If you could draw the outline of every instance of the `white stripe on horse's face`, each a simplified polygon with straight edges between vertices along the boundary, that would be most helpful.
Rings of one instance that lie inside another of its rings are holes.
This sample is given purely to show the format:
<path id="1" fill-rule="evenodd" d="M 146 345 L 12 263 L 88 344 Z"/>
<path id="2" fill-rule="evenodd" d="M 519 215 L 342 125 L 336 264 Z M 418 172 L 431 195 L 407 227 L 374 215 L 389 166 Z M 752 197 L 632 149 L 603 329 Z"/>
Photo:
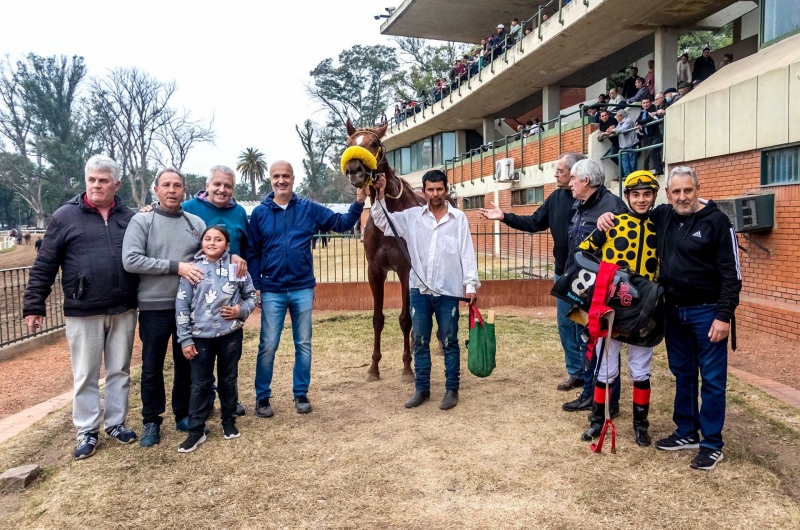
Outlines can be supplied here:
<path id="1" fill-rule="evenodd" d="M 361 145 L 364 140 L 364 135 L 360 135 L 355 139 L 355 143 L 357 146 L 361 146 Z"/>

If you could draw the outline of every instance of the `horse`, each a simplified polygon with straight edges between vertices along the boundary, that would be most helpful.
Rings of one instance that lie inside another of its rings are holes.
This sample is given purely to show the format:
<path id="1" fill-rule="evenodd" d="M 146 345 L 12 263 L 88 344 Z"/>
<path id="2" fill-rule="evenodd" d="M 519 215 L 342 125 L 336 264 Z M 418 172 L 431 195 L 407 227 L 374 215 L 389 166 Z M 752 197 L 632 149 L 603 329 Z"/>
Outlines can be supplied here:
<path id="1" fill-rule="evenodd" d="M 27 232 L 25 233 L 24 233 L 23 237 L 26 245 L 29 245 L 31 240 L 31 234 Z"/>
<path id="2" fill-rule="evenodd" d="M 374 340 L 372 360 L 367 376 L 368 381 L 380 380 L 381 336 L 385 322 L 383 307 L 385 287 L 388 271 L 393 270 L 401 281 L 402 305 L 399 321 L 403 336 L 403 364 L 402 381 L 407 382 L 413 381 L 414 374 L 411 367 L 411 352 L 410 337 L 412 326 L 410 306 L 409 280 L 411 265 L 400 246 L 406 242 L 384 234 L 375 225 L 370 215 L 363 230 L 363 242 L 368 265 L 368 278 L 373 299 L 373 320 Z M 369 168 L 361 159 L 350 159 L 344 166 L 344 174 L 355 188 L 367 187 L 372 207 L 379 207 L 375 202 L 376 192 L 372 184 L 381 173 L 386 177 L 385 201 L 388 212 L 396 212 L 425 204 L 425 200 L 418 196 L 406 181 L 396 176 L 385 156 L 385 150 L 381 141 L 387 130 L 386 123 L 379 127 L 355 128 L 348 118 L 346 125 L 348 137 L 346 147 L 358 146 L 367 150 L 378 163 L 374 169 Z"/>

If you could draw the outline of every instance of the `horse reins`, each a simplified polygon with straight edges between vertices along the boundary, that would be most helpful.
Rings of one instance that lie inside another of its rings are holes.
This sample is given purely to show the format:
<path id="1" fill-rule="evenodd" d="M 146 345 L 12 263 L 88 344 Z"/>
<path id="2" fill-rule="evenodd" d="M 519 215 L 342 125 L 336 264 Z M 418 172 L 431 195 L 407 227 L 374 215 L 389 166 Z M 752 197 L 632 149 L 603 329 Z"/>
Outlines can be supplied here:
<path id="1" fill-rule="evenodd" d="M 355 134 L 368 134 L 374 137 L 379 145 L 378 152 L 380 159 L 379 161 L 376 155 L 377 165 L 375 170 L 370 170 L 370 177 L 365 182 L 361 189 L 365 189 L 373 185 L 377 178 L 377 168 L 387 160 L 385 156 L 386 149 L 380 138 L 375 132 L 369 129 L 360 128 L 355 130 Z M 385 191 L 385 196 L 394 200 L 398 200 L 402 196 L 403 190 L 402 182 L 400 182 L 400 188 L 396 196 L 389 194 Z"/>

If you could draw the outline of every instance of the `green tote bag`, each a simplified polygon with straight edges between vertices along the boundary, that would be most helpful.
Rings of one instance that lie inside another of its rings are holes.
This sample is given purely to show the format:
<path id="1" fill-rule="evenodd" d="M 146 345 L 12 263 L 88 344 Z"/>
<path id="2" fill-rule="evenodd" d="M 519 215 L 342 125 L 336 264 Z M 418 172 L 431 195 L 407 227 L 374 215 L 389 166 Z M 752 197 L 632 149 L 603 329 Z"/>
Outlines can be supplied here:
<path id="1" fill-rule="evenodd" d="M 495 325 L 492 323 L 485 323 L 478 308 L 473 305 L 469 306 L 469 340 L 467 341 L 468 355 L 468 368 L 471 373 L 478 377 L 486 377 L 491 374 L 496 365 L 496 346 Z"/>

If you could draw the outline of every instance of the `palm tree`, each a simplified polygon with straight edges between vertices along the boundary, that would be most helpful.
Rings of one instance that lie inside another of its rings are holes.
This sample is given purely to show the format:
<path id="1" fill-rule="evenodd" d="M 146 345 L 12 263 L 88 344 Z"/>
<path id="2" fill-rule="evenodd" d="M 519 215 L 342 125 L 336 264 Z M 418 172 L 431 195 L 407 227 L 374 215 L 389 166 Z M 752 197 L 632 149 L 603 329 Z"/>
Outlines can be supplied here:
<path id="1" fill-rule="evenodd" d="M 256 186 L 256 182 L 265 181 L 268 170 L 268 165 L 264 158 L 264 154 L 255 148 L 248 148 L 239 155 L 237 169 L 245 180 L 249 178 L 253 195 L 256 198 L 258 190 Z"/>

